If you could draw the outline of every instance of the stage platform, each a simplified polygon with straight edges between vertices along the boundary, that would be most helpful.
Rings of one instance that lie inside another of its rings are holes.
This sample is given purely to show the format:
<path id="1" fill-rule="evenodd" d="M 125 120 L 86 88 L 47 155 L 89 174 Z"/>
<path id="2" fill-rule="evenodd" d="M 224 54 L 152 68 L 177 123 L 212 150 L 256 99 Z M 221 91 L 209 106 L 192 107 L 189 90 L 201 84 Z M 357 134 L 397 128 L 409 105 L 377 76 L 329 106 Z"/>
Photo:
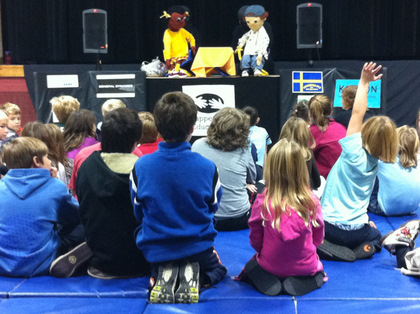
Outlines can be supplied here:
<path id="1" fill-rule="evenodd" d="M 84 276 L 65 279 L 58 279 L 46 276 L 28 279 L 0 277 L 0 313 L 126 313 L 297 313 L 353 313 L 357 311 L 364 313 L 415 313 L 420 310 L 420 279 L 402 275 L 396 268 L 396 259 L 385 250 L 368 260 L 359 260 L 353 263 L 323 261 L 324 267 L 330 279 L 319 289 L 304 296 L 294 297 L 284 295 L 273 297 L 262 295 L 247 284 L 233 281 L 233 276 L 237 275 L 254 252 L 249 243 L 248 230 L 236 232 L 220 232 L 216 239 L 216 247 L 223 263 L 228 269 L 228 275 L 221 283 L 202 292 L 198 304 L 177 304 L 163 305 L 149 304 L 147 300 L 148 277 L 123 280 L 100 280 Z M 398 227 L 403 223 L 412 219 L 419 219 L 420 211 L 408 216 L 387 218 L 374 215 L 370 216 L 383 234 Z"/>

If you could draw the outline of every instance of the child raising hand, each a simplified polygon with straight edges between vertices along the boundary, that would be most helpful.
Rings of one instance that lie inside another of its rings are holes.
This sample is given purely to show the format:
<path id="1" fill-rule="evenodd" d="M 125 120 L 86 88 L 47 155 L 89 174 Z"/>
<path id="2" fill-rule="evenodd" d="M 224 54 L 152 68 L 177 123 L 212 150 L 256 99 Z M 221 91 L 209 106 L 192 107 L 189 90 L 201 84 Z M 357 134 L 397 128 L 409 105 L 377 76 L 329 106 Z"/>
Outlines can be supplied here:
<path id="1" fill-rule="evenodd" d="M 321 258 L 328 259 L 350 261 L 363 258 L 368 258 L 381 250 L 379 243 L 382 235 L 373 222 L 369 222 L 367 209 L 377 173 L 379 159 L 385 162 L 395 162 L 398 149 L 398 139 L 396 127 L 393 121 L 388 116 L 375 116 L 363 123 L 363 118 L 367 109 L 367 96 L 369 88 L 369 83 L 380 79 L 383 75 L 378 73 L 381 67 L 371 62 L 364 65 L 358 87 L 351 118 L 348 127 L 346 137 L 339 141 L 342 148 L 342 152 L 339 158 L 329 173 L 321 204 L 325 222 L 325 241 L 317 250 Z"/>

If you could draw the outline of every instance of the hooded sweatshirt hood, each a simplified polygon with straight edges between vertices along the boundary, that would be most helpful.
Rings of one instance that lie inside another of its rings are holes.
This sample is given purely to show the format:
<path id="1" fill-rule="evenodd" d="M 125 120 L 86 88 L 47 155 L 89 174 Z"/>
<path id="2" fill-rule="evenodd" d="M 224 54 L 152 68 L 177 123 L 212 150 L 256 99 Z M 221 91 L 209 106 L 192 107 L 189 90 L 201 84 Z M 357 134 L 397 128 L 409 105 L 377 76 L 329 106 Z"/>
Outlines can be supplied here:
<path id="1" fill-rule="evenodd" d="M 29 197 L 33 193 L 34 193 L 51 179 L 51 174 L 47 169 L 39 168 L 32 168 L 28 169 L 10 169 L 7 175 L 9 179 L 4 181 L 8 189 L 20 199 L 25 199 Z"/>

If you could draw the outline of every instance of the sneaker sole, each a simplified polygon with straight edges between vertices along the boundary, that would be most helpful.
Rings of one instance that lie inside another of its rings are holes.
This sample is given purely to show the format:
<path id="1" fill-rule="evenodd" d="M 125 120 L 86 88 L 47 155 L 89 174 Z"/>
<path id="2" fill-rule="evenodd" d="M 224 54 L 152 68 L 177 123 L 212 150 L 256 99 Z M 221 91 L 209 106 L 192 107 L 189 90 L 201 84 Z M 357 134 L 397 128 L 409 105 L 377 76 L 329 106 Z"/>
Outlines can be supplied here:
<path id="1" fill-rule="evenodd" d="M 295 276 L 287 277 L 283 282 L 283 289 L 285 293 L 294 296 L 299 296 L 304 295 L 310 292 L 319 288 L 323 285 L 324 281 L 324 276 L 321 271 L 313 276 Z"/>
<path id="2" fill-rule="evenodd" d="M 50 275 L 55 277 L 62 278 L 67 278 L 71 276 L 77 268 L 92 257 L 92 252 L 85 241 L 67 253 L 59 257 L 52 262 L 50 266 Z"/>
<path id="3" fill-rule="evenodd" d="M 353 249 L 354 254 L 355 252 L 356 259 L 366 259 L 370 258 L 375 254 L 376 250 L 372 243 L 368 242 L 364 242 Z"/>
<path id="4" fill-rule="evenodd" d="M 413 221 L 420 221 L 420 220 L 411 220 L 404 223 L 398 228 L 394 230 L 392 230 L 385 235 L 380 239 L 379 243 L 381 247 L 385 247 L 391 254 L 395 255 L 395 252 L 389 251 L 383 244 L 383 243 L 386 239 L 389 236 L 397 230 L 403 228 L 409 223 Z M 411 242 L 405 242 L 405 244 L 401 243 L 401 245 L 404 245 L 409 246 L 414 245 L 414 239 L 415 241 L 416 237 L 414 237 Z"/>
<path id="5" fill-rule="evenodd" d="M 341 261 L 350 262 L 354 262 L 356 259 L 355 253 L 350 249 L 344 246 L 337 245 L 332 243 L 325 240 L 324 241 L 317 249 L 317 253 L 320 258 L 321 259 L 326 260 Z"/>
<path id="6" fill-rule="evenodd" d="M 174 303 L 175 298 L 174 297 L 174 290 L 178 275 L 179 268 L 171 264 L 159 267 L 159 271 L 155 286 L 153 288 L 150 293 L 150 303 Z M 171 277 L 166 282 L 163 278 L 163 274 L 166 267 L 170 266 L 172 269 Z"/>
<path id="7" fill-rule="evenodd" d="M 192 268 L 193 276 L 192 281 L 197 284 L 194 286 L 190 285 L 185 275 L 185 271 L 188 264 L 183 264 L 180 269 L 179 276 L 179 286 L 175 294 L 175 299 L 176 303 L 198 303 L 199 299 L 199 275 L 200 269 L 198 261 L 190 264 Z"/>
<path id="8" fill-rule="evenodd" d="M 263 269 L 258 263 L 255 259 L 248 262 L 245 266 L 244 274 L 245 274 L 259 292 L 265 295 L 273 296 L 278 295 L 282 292 L 282 284 L 279 278 Z"/>

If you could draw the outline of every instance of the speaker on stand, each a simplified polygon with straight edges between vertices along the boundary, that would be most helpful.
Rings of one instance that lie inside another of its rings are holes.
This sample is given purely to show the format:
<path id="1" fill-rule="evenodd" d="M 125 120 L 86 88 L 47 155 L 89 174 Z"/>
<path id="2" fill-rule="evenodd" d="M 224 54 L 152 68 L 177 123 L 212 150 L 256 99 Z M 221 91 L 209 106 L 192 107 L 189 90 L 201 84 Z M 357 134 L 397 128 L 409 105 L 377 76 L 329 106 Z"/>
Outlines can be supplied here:
<path id="1" fill-rule="evenodd" d="M 319 48 L 322 48 L 323 41 L 322 36 L 322 5 L 315 3 L 304 3 L 297 6 L 297 49 L 308 49 L 308 66 L 313 66 L 312 53 L 312 49 L 315 48 L 317 49 L 318 59 L 320 59 L 319 54 Z"/>
<path id="2" fill-rule="evenodd" d="M 83 53 L 95 53 L 97 58 L 96 67 L 97 70 L 101 70 L 102 62 L 100 58 L 100 54 L 108 54 L 107 22 L 107 12 L 103 10 L 99 9 L 89 9 L 83 11 Z"/>

